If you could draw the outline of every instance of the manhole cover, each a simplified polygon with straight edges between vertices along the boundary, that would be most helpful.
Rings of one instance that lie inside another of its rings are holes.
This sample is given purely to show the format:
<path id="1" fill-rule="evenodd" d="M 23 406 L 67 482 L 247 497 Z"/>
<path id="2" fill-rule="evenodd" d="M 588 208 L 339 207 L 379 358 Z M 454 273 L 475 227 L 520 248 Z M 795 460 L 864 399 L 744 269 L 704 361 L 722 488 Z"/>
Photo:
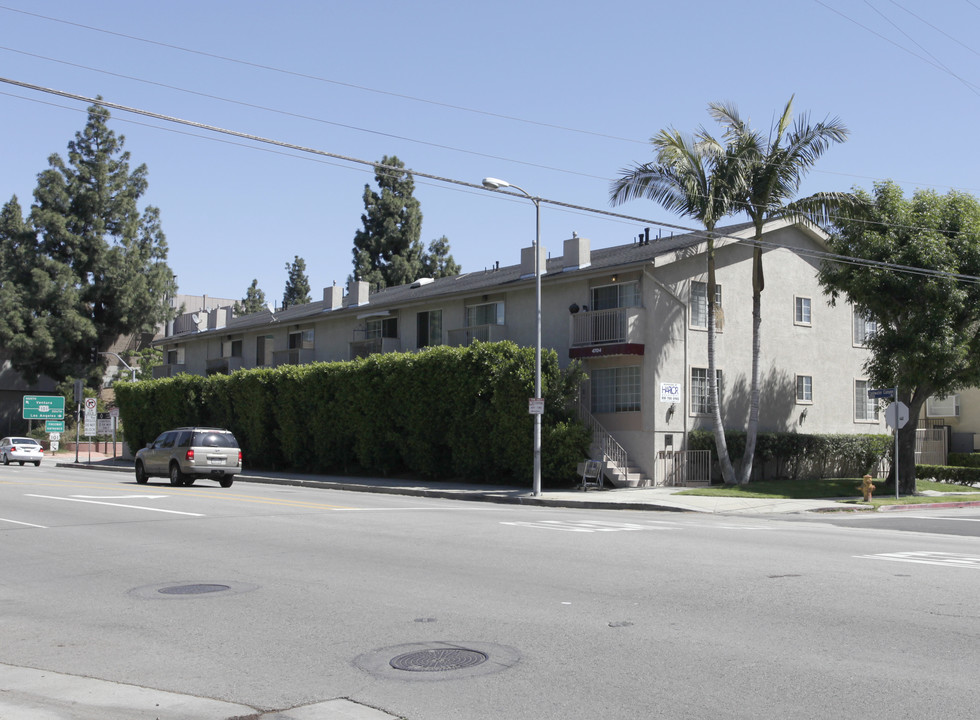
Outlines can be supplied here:
<path id="1" fill-rule="evenodd" d="M 231 586 L 220 584 L 189 584 L 187 585 L 180 585 L 161 588 L 157 591 L 164 594 L 179 595 L 189 595 L 211 593 L 229 590 Z"/>
<path id="2" fill-rule="evenodd" d="M 416 672 L 436 672 L 456 670 L 477 666 L 486 661 L 489 657 L 481 652 L 473 650 L 453 648 L 440 648 L 438 649 L 426 649 L 402 654 L 390 660 L 391 667 L 400 670 Z"/>

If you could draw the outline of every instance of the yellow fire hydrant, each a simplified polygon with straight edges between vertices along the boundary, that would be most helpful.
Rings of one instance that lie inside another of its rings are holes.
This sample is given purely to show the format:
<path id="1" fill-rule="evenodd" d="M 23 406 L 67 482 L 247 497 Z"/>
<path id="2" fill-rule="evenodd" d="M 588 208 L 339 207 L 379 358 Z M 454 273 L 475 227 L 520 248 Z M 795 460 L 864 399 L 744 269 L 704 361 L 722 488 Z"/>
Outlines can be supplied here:
<path id="1" fill-rule="evenodd" d="M 875 489 L 875 486 L 872 481 L 872 477 L 869 475 L 865 475 L 859 488 L 863 494 L 864 502 L 870 502 L 872 498 L 872 494 Z"/>

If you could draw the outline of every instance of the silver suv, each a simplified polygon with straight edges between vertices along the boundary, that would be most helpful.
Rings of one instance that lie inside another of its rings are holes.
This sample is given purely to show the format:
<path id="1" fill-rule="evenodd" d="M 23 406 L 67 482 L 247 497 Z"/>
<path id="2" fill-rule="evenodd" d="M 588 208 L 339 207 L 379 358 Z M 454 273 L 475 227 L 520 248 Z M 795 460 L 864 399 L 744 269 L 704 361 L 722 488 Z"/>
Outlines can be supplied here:
<path id="1" fill-rule="evenodd" d="M 138 483 L 145 484 L 151 476 L 169 477 L 173 486 L 190 485 L 199 477 L 209 477 L 218 481 L 222 488 L 233 485 L 234 475 L 242 470 L 242 455 L 237 441 L 232 432 L 227 429 L 199 427 L 185 427 L 164 432 L 144 448 L 137 452 L 135 460 L 135 475 Z"/>

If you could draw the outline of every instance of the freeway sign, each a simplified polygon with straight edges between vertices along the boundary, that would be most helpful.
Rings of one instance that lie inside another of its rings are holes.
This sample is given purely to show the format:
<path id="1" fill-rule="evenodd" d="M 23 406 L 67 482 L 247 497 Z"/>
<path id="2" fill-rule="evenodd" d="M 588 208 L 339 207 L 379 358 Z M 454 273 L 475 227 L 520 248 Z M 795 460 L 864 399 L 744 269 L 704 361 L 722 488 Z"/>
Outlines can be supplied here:
<path id="1" fill-rule="evenodd" d="M 65 399 L 61 396 L 23 396 L 23 418 L 28 419 L 59 420 L 64 418 Z"/>
<path id="2" fill-rule="evenodd" d="M 49 433 L 59 433 L 65 431 L 65 420 L 46 420 L 45 425 L 45 431 Z"/>

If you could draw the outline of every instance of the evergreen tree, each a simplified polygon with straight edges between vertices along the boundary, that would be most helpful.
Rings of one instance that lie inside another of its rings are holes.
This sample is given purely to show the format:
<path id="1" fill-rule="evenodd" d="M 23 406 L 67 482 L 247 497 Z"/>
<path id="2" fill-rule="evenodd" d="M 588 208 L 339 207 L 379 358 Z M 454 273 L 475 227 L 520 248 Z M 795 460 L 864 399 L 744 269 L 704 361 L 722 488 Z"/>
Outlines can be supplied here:
<path id="1" fill-rule="evenodd" d="M 449 242 L 444 234 L 438 239 L 430 242 L 428 251 L 423 257 L 421 277 L 429 277 L 433 278 L 448 277 L 460 274 L 461 269 L 449 252 Z"/>
<path id="2" fill-rule="evenodd" d="M 449 253 L 449 244 L 445 236 L 432 242 L 427 254 L 420 239 L 422 219 L 419 201 L 413 196 L 414 182 L 412 174 L 404 170 L 404 164 L 395 156 L 385 156 L 375 167 L 375 177 L 380 193 L 365 184 L 364 195 L 365 213 L 361 216 L 363 227 L 355 233 L 353 251 L 353 279 L 370 283 L 373 290 L 410 283 L 422 276 L 441 277 L 460 273 L 460 269 Z"/>
<path id="3" fill-rule="evenodd" d="M 251 286 L 247 289 L 245 298 L 240 303 L 236 302 L 233 307 L 233 314 L 237 316 L 253 314 L 265 309 L 266 305 L 266 300 L 264 292 L 257 286 L 257 279 L 253 279 Z"/>
<path id="4" fill-rule="evenodd" d="M 305 272 L 306 266 L 304 259 L 294 255 L 294 261 L 285 265 L 288 275 L 282 302 L 284 308 L 299 304 L 305 304 L 311 302 L 310 289 L 308 278 Z"/>
<path id="5" fill-rule="evenodd" d="M 176 291 L 174 275 L 166 263 L 167 247 L 157 208 L 148 207 L 141 213 L 137 204 L 148 186 L 145 164 L 130 172 L 129 153 L 123 150 L 125 140 L 108 128 L 109 112 L 98 104 L 89 107 L 87 124 L 68 145 L 68 162 L 56 154 L 49 157 L 49 168 L 39 174 L 28 225 L 13 217 L 21 213 L 15 199 L 5 207 L 3 215 L 4 252 L 18 252 L 22 265 L 15 280 L 4 276 L 3 301 L 13 317 L 0 326 L 0 341 L 11 353 L 13 366 L 30 383 L 44 373 L 57 380 L 72 375 L 89 377 L 94 385 L 102 371 L 91 364 L 91 348 L 105 349 L 120 336 L 151 331 L 173 315 L 166 299 Z"/>

